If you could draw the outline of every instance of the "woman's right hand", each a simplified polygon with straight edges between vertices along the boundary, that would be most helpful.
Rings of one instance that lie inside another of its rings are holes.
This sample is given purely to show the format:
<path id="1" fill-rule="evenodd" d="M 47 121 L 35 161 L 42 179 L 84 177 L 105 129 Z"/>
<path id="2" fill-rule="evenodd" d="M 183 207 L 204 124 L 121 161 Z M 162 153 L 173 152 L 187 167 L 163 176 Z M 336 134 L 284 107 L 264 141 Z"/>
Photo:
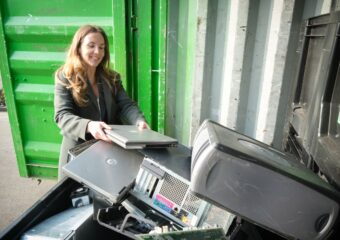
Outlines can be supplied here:
<path id="1" fill-rule="evenodd" d="M 95 139 L 98 139 L 103 140 L 107 142 L 112 142 L 106 135 L 104 131 L 104 129 L 106 129 L 110 130 L 111 128 L 110 126 L 103 122 L 97 121 L 90 121 L 87 126 L 87 130 L 86 131 L 90 133 Z"/>

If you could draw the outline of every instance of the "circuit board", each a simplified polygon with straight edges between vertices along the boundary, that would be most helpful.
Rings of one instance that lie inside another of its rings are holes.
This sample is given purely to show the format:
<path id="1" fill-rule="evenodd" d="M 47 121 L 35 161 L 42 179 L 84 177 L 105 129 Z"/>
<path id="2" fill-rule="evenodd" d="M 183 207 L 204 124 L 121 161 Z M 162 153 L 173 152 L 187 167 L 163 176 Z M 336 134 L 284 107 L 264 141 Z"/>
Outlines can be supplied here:
<path id="1" fill-rule="evenodd" d="M 144 234 L 137 235 L 138 239 L 143 240 L 193 240 L 191 239 L 200 240 L 224 240 L 226 239 L 224 231 L 222 228 L 210 228 L 208 229 L 200 229 L 190 230 L 176 231 L 164 233 L 160 233 Z"/>

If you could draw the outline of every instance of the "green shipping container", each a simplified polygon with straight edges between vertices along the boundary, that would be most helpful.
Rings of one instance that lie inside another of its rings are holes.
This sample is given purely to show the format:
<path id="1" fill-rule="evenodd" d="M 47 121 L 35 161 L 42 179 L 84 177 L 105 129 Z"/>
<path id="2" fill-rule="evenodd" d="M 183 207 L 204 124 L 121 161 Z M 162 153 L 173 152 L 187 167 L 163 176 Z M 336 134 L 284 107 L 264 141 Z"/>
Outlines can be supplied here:
<path id="1" fill-rule="evenodd" d="M 123 82 L 129 93 L 140 105 L 153 129 L 164 133 L 165 111 L 165 64 L 167 13 L 167 1 L 163 0 L 128 1 L 118 0 L 113 1 L 105 0 L 100 1 L 80 0 L 67 1 L 63 0 L 34 0 L 30 1 L 12 0 L 3 0 L 0 4 L 0 68 L 10 122 L 20 175 L 51 178 L 57 177 L 58 160 L 61 136 L 53 118 L 54 71 L 64 62 L 66 49 L 79 26 L 86 24 L 95 24 L 103 27 L 109 37 L 112 63 L 112 67 L 122 75 Z"/>

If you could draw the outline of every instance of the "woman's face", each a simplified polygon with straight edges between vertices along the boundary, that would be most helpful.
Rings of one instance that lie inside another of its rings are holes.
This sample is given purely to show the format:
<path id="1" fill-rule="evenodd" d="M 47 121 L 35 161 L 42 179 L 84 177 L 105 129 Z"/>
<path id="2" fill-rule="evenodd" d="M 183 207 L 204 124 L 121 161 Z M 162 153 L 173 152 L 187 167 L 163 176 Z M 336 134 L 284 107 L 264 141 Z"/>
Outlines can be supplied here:
<path id="1" fill-rule="evenodd" d="M 96 68 L 101 62 L 105 54 L 105 42 L 103 37 L 101 33 L 88 33 L 84 38 L 81 44 L 80 49 L 80 54 L 83 60 L 88 67 Z"/>

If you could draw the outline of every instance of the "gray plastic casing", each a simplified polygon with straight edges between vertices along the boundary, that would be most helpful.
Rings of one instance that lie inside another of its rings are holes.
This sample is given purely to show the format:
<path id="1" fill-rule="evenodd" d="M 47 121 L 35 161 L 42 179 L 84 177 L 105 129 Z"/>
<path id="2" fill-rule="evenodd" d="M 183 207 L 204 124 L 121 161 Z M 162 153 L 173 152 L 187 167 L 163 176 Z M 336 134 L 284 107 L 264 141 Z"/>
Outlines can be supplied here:
<path id="1" fill-rule="evenodd" d="M 193 145 L 190 188 L 193 193 L 206 200 L 230 211 L 254 223 L 288 238 L 307 239 L 323 239 L 330 231 L 338 216 L 339 206 L 339 195 L 336 190 L 290 156 L 274 149 L 269 146 L 206 119 L 198 130 Z"/>

